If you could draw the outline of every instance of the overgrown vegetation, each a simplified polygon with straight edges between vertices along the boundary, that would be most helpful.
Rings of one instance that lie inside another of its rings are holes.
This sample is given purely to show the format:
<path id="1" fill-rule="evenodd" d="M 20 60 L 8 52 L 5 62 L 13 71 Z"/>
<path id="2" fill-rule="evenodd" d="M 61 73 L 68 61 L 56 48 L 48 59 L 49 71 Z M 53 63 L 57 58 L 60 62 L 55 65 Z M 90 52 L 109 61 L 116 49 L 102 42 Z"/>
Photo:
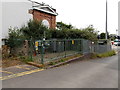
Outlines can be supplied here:
<path id="1" fill-rule="evenodd" d="M 9 31 L 9 37 L 7 41 L 8 46 L 12 48 L 15 47 L 19 46 L 23 40 L 27 39 L 28 40 L 32 39 L 33 41 L 36 40 L 40 40 L 44 38 L 49 39 L 55 38 L 58 39 L 71 39 L 82 38 L 90 40 L 97 40 L 97 34 L 94 28 L 92 27 L 94 26 L 88 26 L 87 28 L 81 29 L 77 29 L 73 28 L 73 26 L 72 25 L 68 25 L 61 22 L 58 22 L 57 25 L 57 29 L 53 30 L 55 29 L 49 29 L 43 25 L 42 24 L 41 22 L 33 20 L 29 20 L 27 24 L 28 25 L 25 25 L 20 28 L 10 28 Z"/>
<path id="2" fill-rule="evenodd" d="M 24 26 L 20 28 L 20 30 L 25 37 L 27 39 L 31 39 L 31 38 L 35 40 L 42 39 L 43 39 L 45 35 L 45 31 L 47 33 L 48 32 L 48 28 L 46 27 L 40 22 L 36 20 L 29 20 L 29 21 L 26 26 L 24 24 Z"/>
<path id="3" fill-rule="evenodd" d="M 10 47 L 11 54 L 13 52 L 16 47 L 20 47 L 20 45 L 23 45 L 24 41 L 24 40 L 28 40 L 34 42 L 36 40 L 40 40 L 44 38 L 47 39 L 54 39 L 52 38 L 59 39 L 76 39 L 81 38 L 85 39 L 92 40 L 92 41 L 97 40 L 97 34 L 95 30 L 92 25 L 91 25 L 86 28 L 82 29 L 78 29 L 74 28 L 71 24 L 68 25 L 62 22 L 58 22 L 57 25 L 57 29 L 49 29 L 42 24 L 41 21 L 31 20 L 30 19 L 27 23 L 27 25 L 25 25 L 20 28 L 10 28 L 9 31 L 9 37 L 6 44 L 9 46 L 7 47 Z M 35 46 L 31 44 L 32 45 L 31 47 Z"/>
<path id="4" fill-rule="evenodd" d="M 97 54 L 95 53 L 91 54 L 90 58 L 92 59 L 95 58 L 100 58 L 112 56 L 117 54 L 116 53 L 113 49 L 112 51 L 106 52 L 107 53 Z M 62 63 L 68 60 L 78 57 L 83 56 L 80 54 L 78 54 L 76 55 L 64 58 L 61 59 L 57 61 L 53 61 L 49 62 L 49 65 L 55 65 L 59 63 Z"/>
<path id="5" fill-rule="evenodd" d="M 27 24 L 28 25 L 25 25 L 20 28 L 10 28 L 9 31 L 9 37 L 7 41 L 7 45 L 9 46 L 11 50 L 9 51 L 14 51 L 14 48 L 19 47 L 21 45 L 23 45 L 23 41 L 26 40 L 34 42 L 36 40 L 42 40 L 43 38 L 48 39 L 54 39 L 52 38 L 59 39 L 76 39 L 80 38 L 87 39 L 92 41 L 96 41 L 97 39 L 97 32 L 92 25 L 88 26 L 88 27 L 83 29 L 79 29 L 75 28 L 70 24 L 69 25 L 62 22 L 58 22 L 57 25 L 57 29 L 49 29 L 42 24 L 41 21 L 29 20 Z M 18 58 L 22 61 L 26 63 L 27 62 L 31 61 L 31 59 L 27 57 L 21 56 Z M 73 57 L 61 59 L 60 62 L 64 62 L 64 61 L 69 59 Z M 32 55 L 34 51 L 32 51 L 32 49 L 30 53 L 32 57 Z M 56 64 L 55 62 L 51 62 L 52 65 Z M 34 46 L 33 44 L 33 46 L 30 44 L 31 47 L 30 48 Z"/>
<path id="6" fill-rule="evenodd" d="M 6 59 L 2 60 L 2 63 L 0 67 L 6 68 L 7 67 L 14 66 L 18 65 L 25 64 L 32 61 L 30 57 L 26 56 L 15 56 L 17 57 L 13 56 L 15 57 L 4 58 Z"/>
<path id="7" fill-rule="evenodd" d="M 117 54 L 116 53 L 114 50 L 111 51 L 99 54 L 93 53 L 91 56 L 91 58 L 100 58 L 112 56 Z"/>
<path id="8" fill-rule="evenodd" d="M 23 62 L 25 63 L 30 62 L 32 61 L 31 57 L 25 56 L 19 56 L 19 59 Z"/>
<path id="9" fill-rule="evenodd" d="M 103 57 L 107 57 L 111 56 L 116 55 L 116 53 L 113 49 L 112 51 L 106 52 L 107 53 L 97 54 L 97 57 L 102 58 Z"/>
<path id="10" fill-rule="evenodd" d="M 81 54 L 77 54 L 72 56 L 67 57 L 57 60 L 49 62 L 48 65 L 55 65 L 59 63 L 62 63 L 69 60 L 74 58 L 81 57 L 83 55 Z"/>
<path id="11" fill-rule="evenodd" d="M 71 24 L 68 25 L 62 22 L 58 22 L 57 24 L 57 28 L 59 29 L 55 30 L 51 30 L 52 36 L 51 34 L 52 38 L 64 39 L 66 39 L 64 38 L 69 39 L 84 38 L 84 39 L 93 40 L 91 41 L 96 40 L 97 40 L 97 31 L 92 27 L 94 26 L 90 25 L 86 28 L 82 29 L 78 29 L 74 28 Z"/>
<path id="12" fill-rule="evenodd" d="M 25 39 L 25 38 L 21 31 L 19 30 L 21 29 L 15 28 L 10 28 L 9 31 L 8 35 L 9 33 L 9 37 L 7 41 L 7 45 L 12 48 L 20 46 L 22 43 L 23 39 Z"/>

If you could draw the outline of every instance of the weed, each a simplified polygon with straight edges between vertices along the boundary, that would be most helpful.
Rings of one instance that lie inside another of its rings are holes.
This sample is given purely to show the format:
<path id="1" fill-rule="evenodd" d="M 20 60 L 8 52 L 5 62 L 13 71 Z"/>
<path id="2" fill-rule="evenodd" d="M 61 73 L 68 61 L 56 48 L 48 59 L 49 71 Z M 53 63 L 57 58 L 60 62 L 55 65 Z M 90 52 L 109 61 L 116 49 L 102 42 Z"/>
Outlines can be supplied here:
<path id="1" fill-rule="evenodd" d="M 25 63 L 33 61 L 31 57 L 19 56 L 21 57 L 19 57 L 21 61 Z"/>
<path id="2" fill-rule="evenodd" d="M 99 54 L 97 54 L 97 56 L 98 58 L 107 57 L 111 56 L 116 55 L 115 51 L 113 50 L 105 53 Z"/>
<path id="3" fill-rule="evenodd" d="M 60 62 L 65 62 L 65 59 L 61 59 Z"/>
<path id="4" fill-rule="evenodd" d="M 51 65 L 55 65 L 56 63 L 52 61 L 48 64 Z"/>

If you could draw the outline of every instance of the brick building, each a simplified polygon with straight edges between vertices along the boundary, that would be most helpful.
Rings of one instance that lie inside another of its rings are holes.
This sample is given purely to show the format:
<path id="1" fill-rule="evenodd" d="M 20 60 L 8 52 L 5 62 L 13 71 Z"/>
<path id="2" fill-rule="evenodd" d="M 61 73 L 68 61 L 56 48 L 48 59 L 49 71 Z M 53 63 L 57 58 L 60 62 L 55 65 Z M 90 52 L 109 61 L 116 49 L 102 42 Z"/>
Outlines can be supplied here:
<path id="1" fill-rule="evenodd" d="M 30 10 L 30 13 L 33 14 L 33 19 L 40 21 L 42 21 L 43 24 L 49 28 L 51 28 L 55 29 L 56 27 L 56 16 L 59 14 L 56 13 L 56 9 L 53 8 L 48 5 L 47 5 L 43 3 L 42 4 L 37 2 L 32 2 L 33 4 L 33 9 Z"/>

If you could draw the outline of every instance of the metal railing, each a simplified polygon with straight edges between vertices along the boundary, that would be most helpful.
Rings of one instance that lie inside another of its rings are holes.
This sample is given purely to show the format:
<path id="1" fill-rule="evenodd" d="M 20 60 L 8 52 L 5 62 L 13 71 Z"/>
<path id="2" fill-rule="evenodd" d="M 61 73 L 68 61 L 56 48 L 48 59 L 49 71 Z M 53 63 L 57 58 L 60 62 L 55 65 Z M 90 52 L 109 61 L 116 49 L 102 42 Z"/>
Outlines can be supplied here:
<path id="1" fill-rule="evenodd" d="M 83 39 L 69 39 L 59 40 L 53 39 L 55 40 L 43 40 L 45 41 L 41 40 L 38 40 L 34 43 L 37 43 L 36 48 L 36 57 L 35 55 L 34 60 L 36 60 L 36 62 L 40 62 L 42 63 L 49 62 L 54 60 L 58 60 L 58 59 L 70 56 L 77 54 L 81 54 L 90 53 L 91 51 L 90 49 L 91 41 Z"/>
<path id="2" fill-rule="evenodd" d="M 34 62 L 40 63 L 44 64 L 43 63 L 49 62 L 63 58 L 70 56 L 73 56 L 77 54 L 81 54 L 96 53 L 102 53 L 107 52 L 111 50 L 111 46 L 110 44 L 100 45 L 98 45 L 100 44 L 95 42 L 93 43 L 92 41 L 84 39 L 63 39 L 61 40 L 54 39 L 50 40 L 28 40 L 28 44 L 23 45 L 24 49 L 20 49 L 22 50 L 26 53 L 29 52 L 27 53 L 29 54 L 25 54 L 29 56 L 29 59 L 34 60 Z M 17 50 L 17 51 L 21 52 L 18 50 Z"/>

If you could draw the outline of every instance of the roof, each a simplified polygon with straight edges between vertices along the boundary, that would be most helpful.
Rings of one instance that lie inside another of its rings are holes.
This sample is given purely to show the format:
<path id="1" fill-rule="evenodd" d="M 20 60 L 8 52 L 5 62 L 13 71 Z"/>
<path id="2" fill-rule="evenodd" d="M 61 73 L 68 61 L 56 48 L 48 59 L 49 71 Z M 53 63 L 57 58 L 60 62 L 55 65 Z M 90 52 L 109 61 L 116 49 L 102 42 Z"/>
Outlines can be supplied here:
<path id="1" fill-rule="evenodd" d="M 44 12 L 50 14 L 57 16 L 59 14 L 55 11 L 57 10 L 48 5 L 42 2 L 43 3 L 34 2 L 36 1 L 32 1 L 31 0 L 33 9 Z"/>

